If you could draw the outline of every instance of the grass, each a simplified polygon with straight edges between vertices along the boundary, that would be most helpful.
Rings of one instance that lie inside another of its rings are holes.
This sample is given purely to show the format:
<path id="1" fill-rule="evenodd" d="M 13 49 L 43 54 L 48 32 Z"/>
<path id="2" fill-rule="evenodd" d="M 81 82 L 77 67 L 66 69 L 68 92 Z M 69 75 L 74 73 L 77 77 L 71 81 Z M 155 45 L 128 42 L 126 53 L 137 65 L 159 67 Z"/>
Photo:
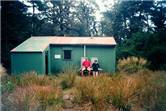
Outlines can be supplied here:
<path id="1" fill-rule="evenodd" d="M 34 85 L 30 86 L 22 87 L 18 87 L 13 91 L 15 92 L 11 93 L 8 97 L 9 102 L 10 101 L 12 109 L 17 110 L 23 110 L 30 111 L 34 109 L 36 109 L 36 110 L 40 108 L 40 110 L 46 110 L 47 107 L 54 106 L 60 106 L 62 102 L 62 91 L 60 89 L 51 87 L 52 86 L 39 86 Z"/>
<path id="2" fill-rule="evenodd" d="M 129 74 L 133 74 L 133 73 L 137 72 L 146 68 L 146 66 L 150 65 L 149 64 L 147 60 L 141 57 L 138 57 L 133 56 L 129 57 L 118 60 L 118 64 L 117 67 L 118 71 L 122 72 L 123 73 L 124 72 Z"/>
<path id="3" fill-rule="evenodd" d="M 120 74 L 115 76 L 110 77 L 107 75 L 103 75 L 99 77 L 95 78 L 88 77 L 83 79 L 79 81 L 77 86 L 76 87 L 77 91 L 76 92 L 76 101 L 80 104 L 87 103 L 87 102 L 91 104 L 92 105 L 90 107 L 94 110 L 108 110 L 109 106 L 111 106 L 111 105 L 117 109 L 122 110 L 130 110 L 136 108 L 150 110 L 154 109 L 157 103 L 157 101 L 160 97 L 160 94 L 165 92 L 162 89 L 166 87 L 165 85 L 160 84 L 164 84 L 164 80 L 166 80 L 166 78 L 163 78 L 163 81 L 161 81 L 157 80 L 165 75 L 158 75 L 154 72 L 146 70 L 145 71 L 141 71 L 131 75 Z"/>
<path id="4" fill-rule="evenodd" d="M 76 79 L 77 77 L 78 79 L 78 76 L 77 69 L 72 66 L 69 67 L 65 69 L 64 69 L 63 73 L 61 73 L 59 74 L 60 84 L 63 90 L 64 89 L 70 88 L 74 87 Z"/>
<path id="5" fill-rule="evenodd" d="M 34 85 L 32 84 L 44 86 L 47 85 L 55 85 L 56 83 L 55 78 L 57 77 L 53 76 L 40 75 L 36 75 L 38 74 L 34 72 L 27 72 L 29 73 L 25 73 L 20 76 L 16 76 L 16 81 L 17 85 L 21 86 Z"/>
<path id="6" fill-rule="evenodd" d="M 62 109 L 63 99 L 62 100 L 63 94 L 61 88 L 58 83 L 55 76 L 39 76 L 34 72 L 28 72 L 30 73 L 23 74 L 19 76 L 12 76 L 6 75 L 2 77 L 1 92 L 2 90 L 2 101 L 3 105 L 2 109 L 4 110 L 21 111 L 33 111 L 42 110 L 44 111 L 49 109 L 50 110 L 57 110 L 61 110 Z"/>
<path id="7" fill-rule="evenodd" d="M 1 63 L 0 66 L 0 76 L 2 76 L 6 74 L 6 70 L 2 65 Z"/>
<path id="8" fill-rule="evenodd" d="M 76 103 L 81 104 L 88 103 L 92 106 L 90 106 L 92 110 L 96 110 L 98 109 L 100 110 L 105 108 L 106 106 L 107 108 L 107 103 L 108 103 L 110 98 L 109 97 L 110 94 L 108 89 L 110 85 L 111 80 L 112 79 L 108 77 L 104 75 L 105 76 L 96 77 L 98 78 L 88 77 L 84 78 L 77 82 L 76 89 L 76 94 L 75 99 Z"/>
<path id="9" fill-rule="evenodd" d="M 68 104 L 73 111 L 77 110 L 84 111 L 99 111 L 119 110 L 131 111 L 129 110 L 135 111 L 146 110 L 153 111 L 157 110 L 164 111 L 166 108 L 166 72 L 162 71 L 151 71 L 146 69 L 137 71 L 131 74 L 123 72 L 119 72 L 113 75 L 106 74 L 102 74 L 97 77 L 81 77 L 77 75 L 77 71 L 73 69 L 67 69 L 61 73 L 60 73 L 58 77 L 52 76 L 39 76 L 34 72 L 30 72 L 23 74 L 19 76 L 10 76 L 5 74 L 1 75 L 1 81 L 2 101 L 3 105 L 2 110 L 23 111 L 61 111 L 68 108 Z M 63 99 L 65 95 L 68 99 Z"/>

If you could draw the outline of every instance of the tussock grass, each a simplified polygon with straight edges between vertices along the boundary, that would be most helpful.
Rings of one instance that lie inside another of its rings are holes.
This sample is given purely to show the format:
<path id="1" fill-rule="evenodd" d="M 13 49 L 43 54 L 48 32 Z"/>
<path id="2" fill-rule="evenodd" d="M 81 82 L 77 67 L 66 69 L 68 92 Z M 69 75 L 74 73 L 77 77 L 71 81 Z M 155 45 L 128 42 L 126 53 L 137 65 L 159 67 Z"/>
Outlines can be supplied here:
<path id="1" fill-rule="evenodd" d="M 72 66 L 71 66 L 67 68 L 62 71 L 64 72 L 59 74 L 60 84 L 63 90 L 64 89 L 70 88 L 74 87 L 76 79 L 77 78 L 78 78 L 77 74 L 78 76 L 77 68 Z"/>
<path id="2" fill-rule="evenodd" d="M 6 75 L 6 70 L 2 65 L 1 63 L 0 65 L 0 77 L 3 77 L 1 76 Z"/>
<path id="3" fill-rule="evenodd" d="M 57 77 L 51 76 L 41 75 L 37 75 L 37 73 L 35 72 L 27 72 L 29 73 L 25 73 L 18 76 L 16 76 L 17 80 L 17 85 L 21 86 L 34 85 L 34 84 L 37 85 L 43 85 L 41 86 L 48 85 L 55 85 L 56 84 L 56 80 L 54 79 Z"/>
<path id="4" fill-rule="evenodd" d="M 38 76 L 35 72 L 31 72 L 23 74 L 19 76 L 5 76 L 5 79 L 2 80 L 1 89 L 3 91 L 2 96 L 2 101 L 3 105 L 7 108 L 6 110 L 19 111 L 23 110 L 36 111 L 47 111 L 62 110 L 67 107 L 69 100 L 73 107 L 73 109 L 82 110 L 96 111 L 123 110 L 129 111 L 130 110 L 134 111 L 147 110 L 154 111 L 159 109 L 164 111 L 166 107 L 165 102 L 166 104 L 166 72 L 162 71 L 152 71 L 145 69 L 137 71 L 134 73 L 130 74 L 127 72 L 120 72 L 111 75 L 106 73 L 101 74 L 97 77 L 83 77 L 77 76 L 77 70 L 69 68 L 62 73 L 60 73 L 58 77 L 52 76 Z M 70 99 L 63 99 L 64 95 Z"/>
<path id="5" fill-rule="evenodd" d="M 110 88 L 110 84 L 112 80 L 106 75 L 102 76 L 96 78 L 90 77 L 83 78 L 79 81 L 77 81 L 76 90 L 76 95 L 75 102 L 79 104 L 84 104 L 88 103 L 92 106 L 90 106 L 93 111 L 93 109 L 95 110 L 100 109 L 98 110 L 105 109 L 107 107 L 107 103 L 108 103 L 110 98 L 110 94 L 108 89 Z"/>
<path id="6" fill-rule="evenodd" d="M 56 77 L 52 76 L 42 76 L 36 75 L 38 74 L 34 72 L 30 72 L 17 76 L 7 76 L 7 79 L 3 80 L 2 89 L 3 89 L 2 102 L 4 107 L 2 108 L 5 110 L 20 111 L 24 111 L 24 110 L 28 111 L 49 110 L 47 109 L 51 110 L 55 109 L 56 110 L 61 110 L 63 101 L 62 98 L 62 91 L 56 79 Z"/>
<path id="7" fill-rule="evenodd" d="M 36 100 L 35 96 L 35 92 L 33 88 L 31 87 L 27 87 L 21 88 L 23 87 L 17 87 L 14 91 L 14 92 L 10 94 L 7 98 L 7 100 L 8 100 L 10 104 L 7 105 L 11 106 L 7 108 L 10 108 L 7 110 L 11 110 L 12 109 L 14 111 L 21 110 L 19 111 L 24 110 L 32 110 L 39 106 L 39 102 Z"/>
<path id="8" fill-rule="evenodd" d="M 117 67 L 118 71 L 122 72 L 123 73 L 124 72 L 130 74 L 135 73 L 146 68 L 147 65 L 149 64 L 147 60 L 141 57 L 136 57 L 132 56 L 130 57 L 129 57 L 118 60 L 118 64 Z"/>
<path id="9" fill-rule="evenodd" d="M 157 103 L 159 96 L 163 91 L 163 87 L 166 87 L 166 85 L 160 85 L 165 83 L 163 82 L 165 81 L 159 81 L 158 78 L 162 77 L 155 74 L 157 73 L 148 70 L 144 70 L 131 75 L 123 74 L 121 74 L 114 76 L 101 75 L 101 76 L 94 78 L 91 77 L 83 78 L 77 83 L 76 87 L 76 91 L 75 102 L 79 104 L 89 103 L 92 105 L 90 106 L 93 110 L 97 110 L 99 109 L 104 111 L 109 109 L 111 105 L 117 109 L 122 110 L 130 110 L 136 108 L 150 110 L 154 109 Z"/>
<path id="10" fill-rule="evenodd" d="M 17 87 L 14 92 L 9 95 L 8 100 L 9 100 L 11 104 L 12 110 L 16 111 L 20 110 L 19 111 L 27 110 L 28 111 L 35 111 L 40 109 L 42 110 L 46 110 L 48 106 L 55 106 L 55 105 L 60 107 L 60 106 L 62 102 L 62 91 L 58 88 L 53 87 L 49 86 L 43 86 L 31 85 L 33 86 Z"/>

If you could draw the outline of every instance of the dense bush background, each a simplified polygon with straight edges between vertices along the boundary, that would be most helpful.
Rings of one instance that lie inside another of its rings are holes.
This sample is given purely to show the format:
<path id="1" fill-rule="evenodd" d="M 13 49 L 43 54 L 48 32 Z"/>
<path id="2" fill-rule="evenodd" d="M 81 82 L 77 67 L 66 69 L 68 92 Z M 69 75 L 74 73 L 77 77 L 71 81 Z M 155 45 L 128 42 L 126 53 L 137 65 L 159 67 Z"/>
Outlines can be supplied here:
<path id="1" fill-rule="evenodd" d="M 104 17 L 100 20 L 97 20 L 95 13 L 97 11 L 101 11 L 98 4 L 94 1 L 68 0 L 63 1 L 59 0 L 48 1 L 36 0 L 38 1 L 32 0 L 27 1 L 1 1 L 1 19 L 2 35 L 1 41 L 2 45 L 1 49 L 1 54 L 2 64 L 6 67 L 7 71 L 10 71 L 10 50 L 18 45 L 31 36 L 42 36 L 40 35 L 51 36 L 55 35 L 62 36 L 114 36 L 117 43 L 117 60 L 124 57 L 126 58 L 129 56 L 139 56 L 144 58 L 148 60 L 151 64 L 149 67 L 154 70 L 165 70 L 166 68 L 166 16 L 166 1 L 162 0 L 163 1 L 150 0 L 152 1 L 141 1 L 137 0 L 131 1 L 127 1 L 115 0 L 110 2 L 114 5 L 109 5 L 110 1 L 106 0 L 106 11 L 101 13 Z"/>

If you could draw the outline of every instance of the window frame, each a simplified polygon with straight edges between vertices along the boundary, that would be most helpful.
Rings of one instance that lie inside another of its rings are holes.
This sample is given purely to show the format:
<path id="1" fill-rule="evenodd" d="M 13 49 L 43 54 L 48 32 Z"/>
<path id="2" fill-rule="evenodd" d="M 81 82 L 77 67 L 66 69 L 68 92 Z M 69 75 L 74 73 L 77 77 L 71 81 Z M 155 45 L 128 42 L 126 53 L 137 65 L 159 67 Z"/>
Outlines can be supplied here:
<path id="1" fill-rule="evenodd" d="M 70 61 L 72 60 L 72 50 L 70 49 L 63 49 L 63 60 Z M 65 56 L 65 51 L 70 51 L 70 59 L 66 59 Z"/>

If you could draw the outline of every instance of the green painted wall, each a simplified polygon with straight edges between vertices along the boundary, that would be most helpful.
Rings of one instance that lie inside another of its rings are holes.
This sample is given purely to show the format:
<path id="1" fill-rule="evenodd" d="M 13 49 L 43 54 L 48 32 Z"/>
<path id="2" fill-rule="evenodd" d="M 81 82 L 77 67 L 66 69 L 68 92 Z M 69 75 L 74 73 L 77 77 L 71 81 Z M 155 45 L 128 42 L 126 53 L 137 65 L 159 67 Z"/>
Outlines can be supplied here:
<path id="1" fill-rule="evenodd" d="M 115 47 L 113 46 L 86 46 L 87 51 L 87 55 L 89 58 L 92 57 L 97 57 L 98 59 L 99 64 L 101 68 L 102 68 L 104 72 L 115 72 L 115 59 L 116 61 Z"/>
<path id="2" fill-rule="evenodd" d="M 31 71 L 35 71 L 40 74 L 45 74 L 46 72 L 46 65 L 48 65 L 48 73 L 51 74 L 55 74 L 59 72 L 63 71 L 63 69 L 70 67 L 68 66 L 73 66 L 79 69 L 81 64 L 80 61 L 81 61 L 81 57 L 83 57 L 84 47 L 83 45 L 49 45 L 49 47 L 43 52 L 12 52 L 11 55 L 11 66 L 12 72 L 13 74 L 17 74 Z M 99 63 L 104 72 L 115 72 L 115 63 L 116 57 L 115 50 L 115 46 L 92 46 L 86 45 L 86 53 L 87 57 L 91 58 L 92 57 L 97 57 L 99 61 Z M 65 50 L 68 49 L 72 50 L 71 57 L 73 58 L 70 60 L 64 60 L 64 54 L 63 50 Z M 46 64 L 45 58 L 46 52 L 47 50 L 48 52 L 48 64 Z M 55 54 L 57 55 L 61 55 L 61 58 L 59 59 L 55 59 Z"/>
<path id="3" fill-rule="evenodd" d="M 79 68 L 80 68 L 80 65 L 81 57 L 83 57 L 83 45 L 77 45 L 73 46 L 65 45 L 66 46 L 58 45 L 50 45 L 49 50 L 49 55 L 48 53 L 49 61 L 49 73 L 57 73 L 63 70 L 63 68 L 69 67 L 69 65 L 73 65 Z M 97 57 L 99 59 L 99 63 L 104 72 L 115 72 L 115 47 L 111 46 L 86 46 L 86 53 L 87 57 Z M 70 60 L 64 60 L 63 57 L 63 50 L 65 49 L 71 49 L 72 51 L 72 59 Z M 57 55 L 61 55 L 61 58 L 59 59 L 55 59 L 55 54 Z"/>
<path id="4" fill-rule="evenodd" d="M 45 72 L 45 53 L 39 52 L 15 52 L 11 53 L 11 66 L 12 74 L 18 74 L 31 71 L 35 71 L 40 74 L 44 74 Z"/>
<path id="5" fill-rule="evenodd" d="M 62 45 L 64 46 L 56 45 L 57 46 L 53 45 L 50 45 L 49 50 L 49 68 L 50 66 L 49 71 L 51 73 L 56 73 L 60 72 L 64 69 L 69 67 L 72 66 L 79 68 L 80 68 L 80 59 L 83 55 L 83 46 L 66 46 Z M 72 59 L 70 60 L 66 60 L 62 59 L 64 58 L 63 50 L 65 50 L 66 49 L 70 49 L 72 50 L 71 55 Z M 55 59 L 55 54 L 57 55 L 61 55 L 61 58 L 59 59 Z"/>

